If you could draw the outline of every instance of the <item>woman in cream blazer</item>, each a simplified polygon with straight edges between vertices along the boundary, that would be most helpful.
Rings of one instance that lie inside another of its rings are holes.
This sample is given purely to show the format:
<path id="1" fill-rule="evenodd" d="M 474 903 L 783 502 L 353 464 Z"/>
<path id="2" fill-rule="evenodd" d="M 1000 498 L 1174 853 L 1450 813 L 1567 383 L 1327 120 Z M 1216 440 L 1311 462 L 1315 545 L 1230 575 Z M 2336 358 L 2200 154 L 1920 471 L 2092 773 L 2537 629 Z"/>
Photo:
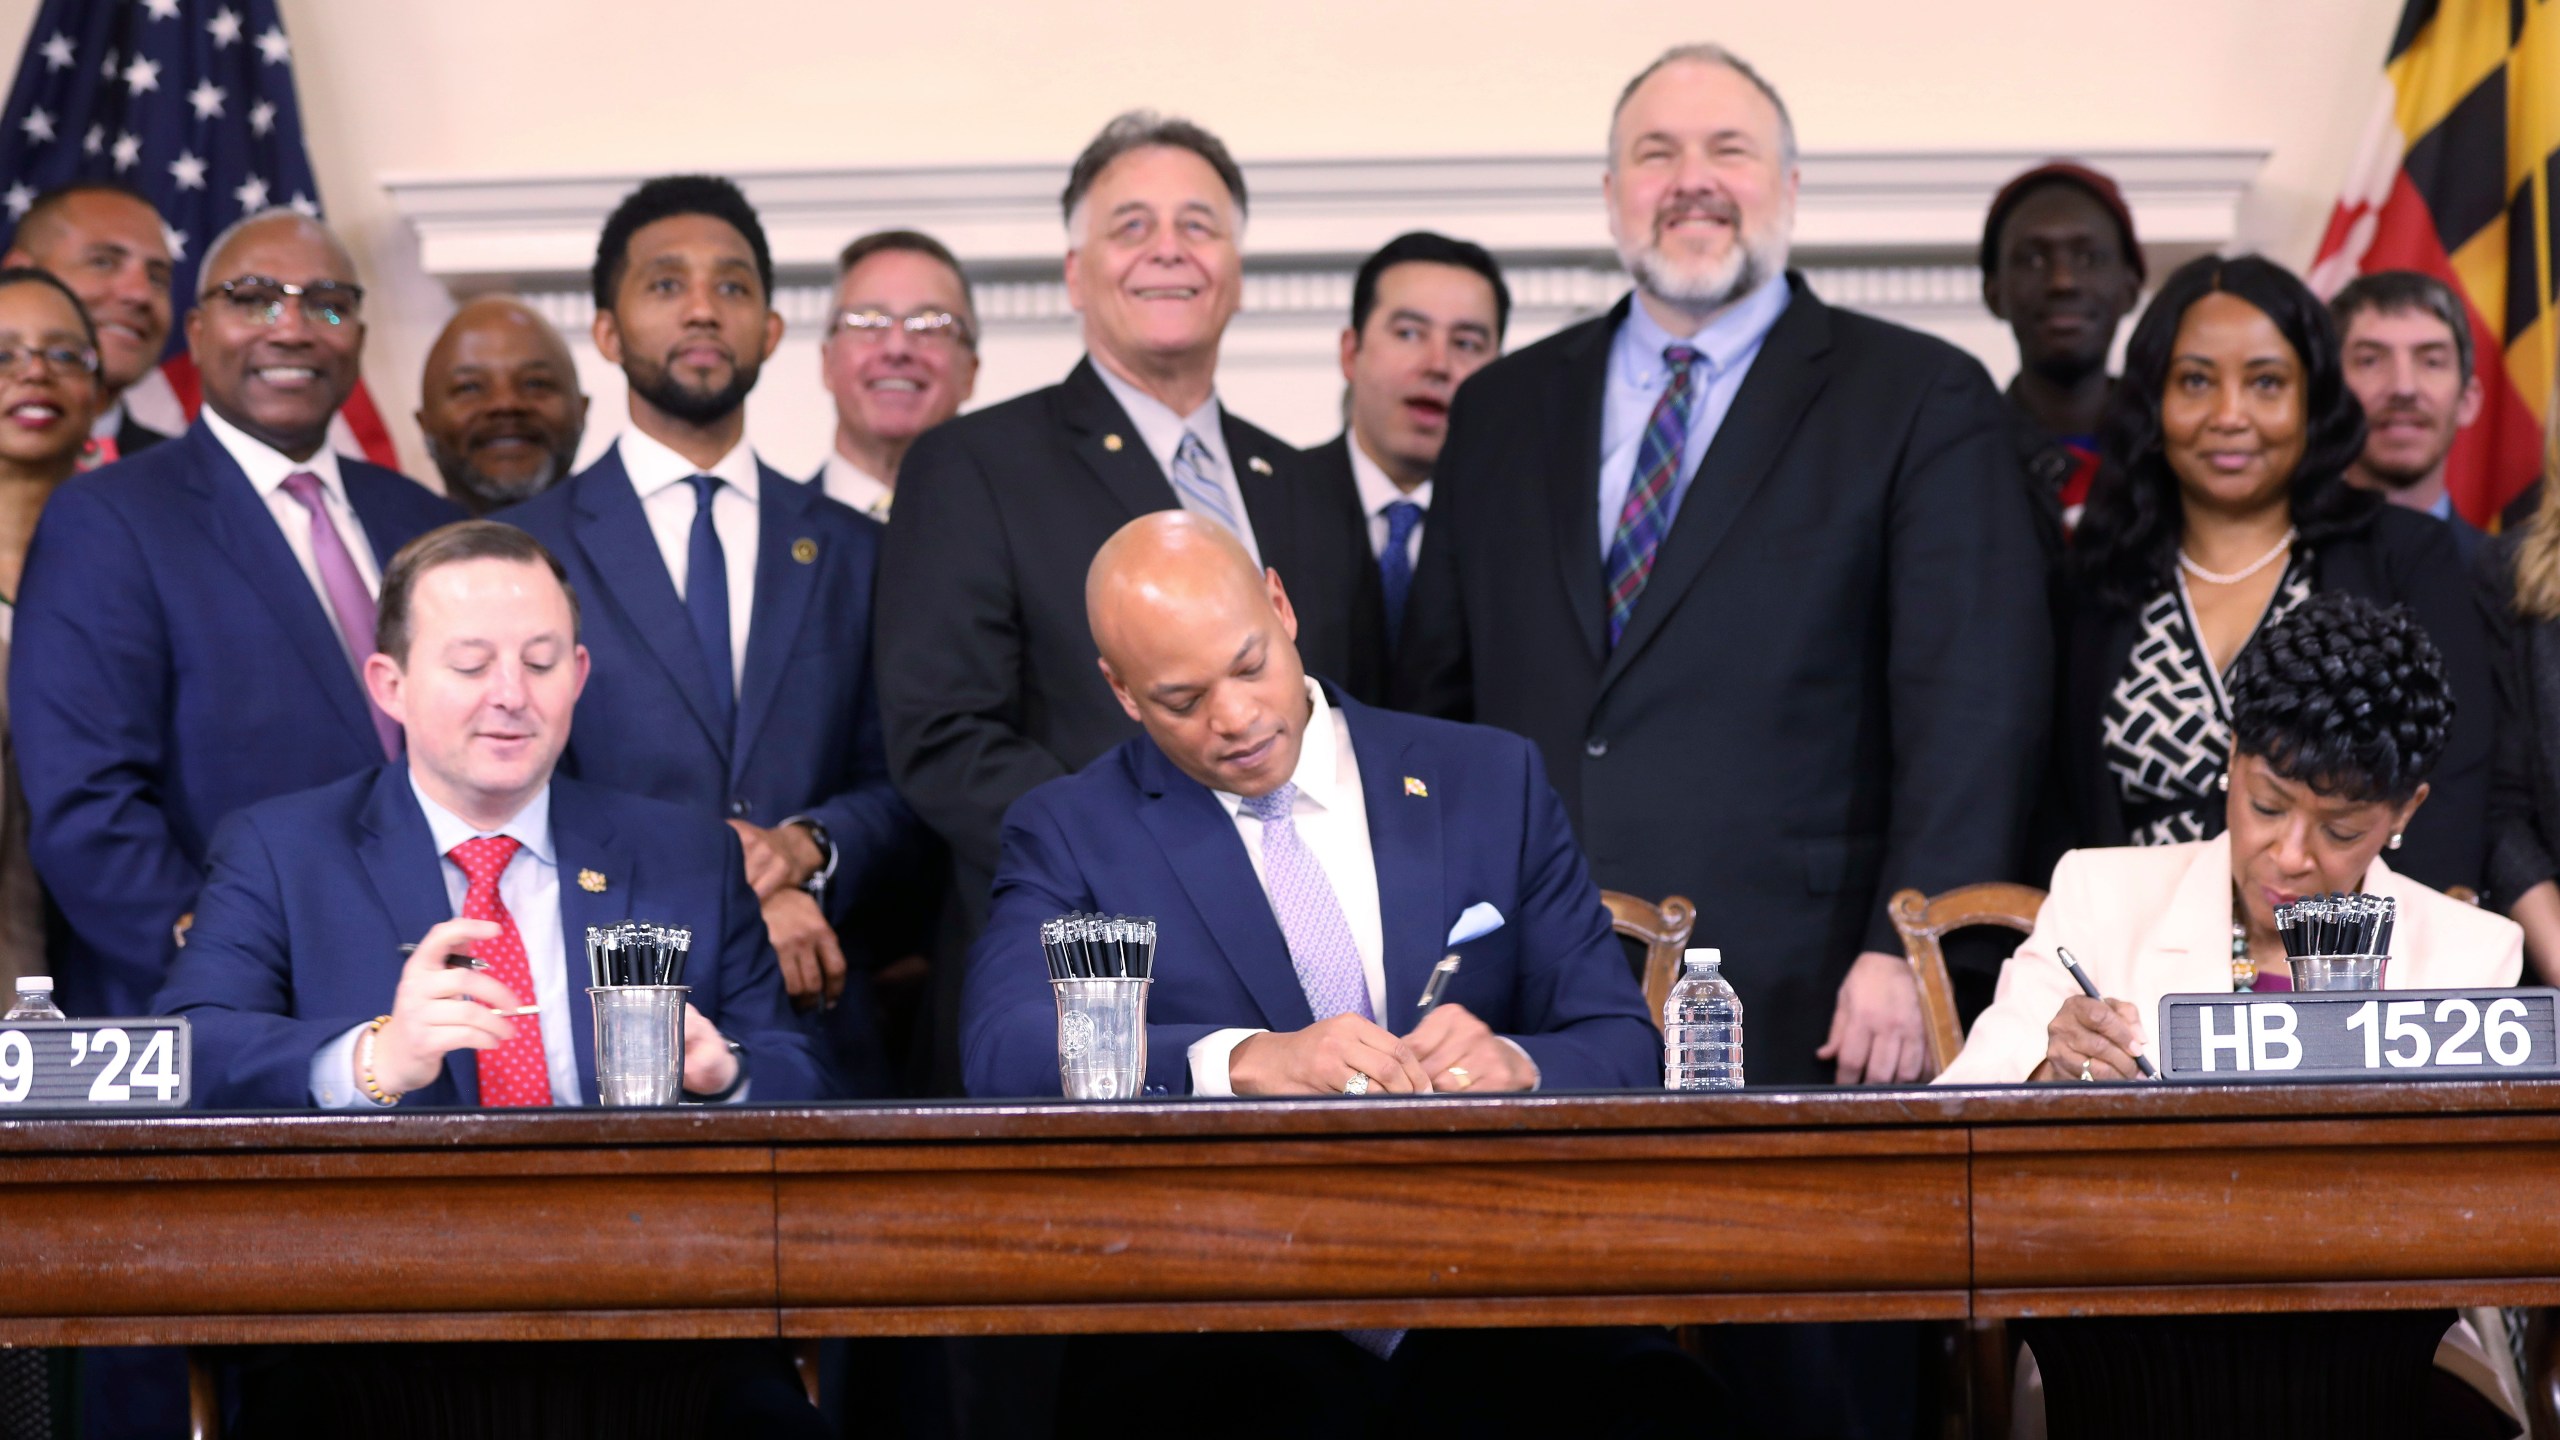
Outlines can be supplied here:
<path id="1" fill-rule="evenodd" d="M 2404 613 L 2343 594 L 2321 594 L 2244 643 L 2228 677 L 2231 748 L 2222 834 L 2195 843 L 2072 851 L 2059 861 L 2033 933 L 2003 967 L 1995 997 L 1937 1083 L 1980 1084 L 2136 1078 L 2136 1060 L 2159 1034 L 2162 996 L 2290 988 L 2274 909 L 2306 895 L 2353 889 L 2398 900 L 2386 989 L 2512 986 L 2522 970 L 2522 931 L 2512 922 L 2396 874 L 2382 858 L 2427 796 L 2426 780 L 2455 718 L 2441 660 L 2425 631 Z M 2104 998 L 2087 999 L 2056 954 L 2070 949 Z"/>

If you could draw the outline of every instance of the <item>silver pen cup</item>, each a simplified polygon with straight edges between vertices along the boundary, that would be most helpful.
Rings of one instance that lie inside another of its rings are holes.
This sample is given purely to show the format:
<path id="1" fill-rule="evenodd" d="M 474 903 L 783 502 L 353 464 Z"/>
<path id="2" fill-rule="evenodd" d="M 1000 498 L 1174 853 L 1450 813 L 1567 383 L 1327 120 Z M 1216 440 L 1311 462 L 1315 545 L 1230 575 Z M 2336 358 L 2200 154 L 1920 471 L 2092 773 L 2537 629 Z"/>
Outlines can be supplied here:
<path id="1" fill-rule="evenodd" d="M 610 1107 L 661 1107 L 675 1104 L 681 1093 L 684 1056 L 684 1021 L 688 985 L 591 987 L 587 991 L 594 1016 L 596 1071 L 601 1104 Z"/>
<path id="2" fill-rule="evenodd" d="M 1147 1061 L 1146 999 L 1150 978 L 1068 978 L 1052 980 L 1058 1014 L 1060 1067 L 1064 1094 L 1068 1099 L 1101 1100 L 1136 1098 L 1142 1090 Z"/>
<path id="3" fill-rule="evenodd" d="M 2382 954 L 2361 955 L 2306 955 L 2289 959 L 2292 987 L 2298 991 L 2362 991 L 2383 989 L 2389 956 Z"/>

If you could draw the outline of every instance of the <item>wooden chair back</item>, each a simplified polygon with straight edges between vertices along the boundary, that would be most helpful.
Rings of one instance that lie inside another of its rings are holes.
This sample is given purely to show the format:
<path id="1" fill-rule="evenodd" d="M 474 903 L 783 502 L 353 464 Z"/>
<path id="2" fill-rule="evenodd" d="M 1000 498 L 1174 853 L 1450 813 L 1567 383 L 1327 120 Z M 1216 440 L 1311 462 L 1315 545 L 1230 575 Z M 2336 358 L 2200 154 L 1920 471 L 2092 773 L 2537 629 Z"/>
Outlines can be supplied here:
<path id="1" fill-rule="evenodd" d="M 1975 925 L 1999 925 L 2024 934 L 2032 931 L 2046 893 L 2034 887 L 2007 883 L 1988 883 L 1962 887 L 1931 897 L 1915 889 L 1901 890 L 1889 900 L 1889 913 L 1901 937 L 1920 992 L 1931 1076 L 1945 1069 L 1963 1044 L 1963 1032 L 1943 951 L 1943 937 L 1951 931 Z"/>
<path id="2" fill-rule="evenodd" d="M 1603 890 L 1602 898 L 1611 915 L 1613 931 L 1645 946 L 1646 958 L 1642 985 L 1652 1021 L 1660 1029 L 1665 1001 L 1681 970 L 1683 955 L 1694 931 L 1697 915 L 1695 904 L 1683 897 L 1671 895 L 1658 904 L 1623 892 Z"/>

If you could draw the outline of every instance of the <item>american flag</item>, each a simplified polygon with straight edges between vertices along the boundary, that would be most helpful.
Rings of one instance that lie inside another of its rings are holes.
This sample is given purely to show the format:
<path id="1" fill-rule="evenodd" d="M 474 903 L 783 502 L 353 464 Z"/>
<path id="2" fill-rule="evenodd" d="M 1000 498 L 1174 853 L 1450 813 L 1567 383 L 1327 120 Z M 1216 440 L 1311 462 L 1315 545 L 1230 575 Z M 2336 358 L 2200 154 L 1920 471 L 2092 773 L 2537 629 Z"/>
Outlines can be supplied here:
<path id="1" fill-rule="evenodd" d="M 112 178 L 149 197 L 161 214 L 175 267 L 177 318 L 168 359 L 125 398 L 135 417 L 156 428 L 174 431 L 194 416 L 200 391 L 185 351 L 183 321 L 196 293 L 203 250 L 221 230 L 245 215 L 281 205 L 318 217 L 318 190 L 304 142 L 293 80 L 292 50 L 274 0 L 42 0 L 0 122 L 0 249 L 36 196 L 76 179 Z M 387 465 L 397 463 L 389 438 L 368 395 L 360 386 L 338 418 L 337 446 Z"/>

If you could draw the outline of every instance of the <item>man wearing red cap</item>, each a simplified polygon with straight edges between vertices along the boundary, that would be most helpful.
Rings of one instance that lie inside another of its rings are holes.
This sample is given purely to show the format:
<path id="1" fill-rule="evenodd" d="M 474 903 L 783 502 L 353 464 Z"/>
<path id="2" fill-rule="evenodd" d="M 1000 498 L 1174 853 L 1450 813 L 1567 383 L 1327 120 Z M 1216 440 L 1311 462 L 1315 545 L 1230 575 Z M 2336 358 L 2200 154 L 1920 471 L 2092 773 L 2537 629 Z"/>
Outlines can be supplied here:
<path id="1" fill-rule="evenodd" d="M 2146 273 L 2128 206 L 2113 179 L 2081 165 L 2056 160 L 2018 175 L 1997 193 L 1986 219 L 1980 253 L 1985 305 L 2012 328 L 2020 353 L 2020 369 L 2005 393 L 2018 419 L 2018 446 L 2050 554 L 2057 559 L 2098 468 L 2096 433 L 2111 381 L 2107 369 L 2116 331 L 2139 297 Z"/>

